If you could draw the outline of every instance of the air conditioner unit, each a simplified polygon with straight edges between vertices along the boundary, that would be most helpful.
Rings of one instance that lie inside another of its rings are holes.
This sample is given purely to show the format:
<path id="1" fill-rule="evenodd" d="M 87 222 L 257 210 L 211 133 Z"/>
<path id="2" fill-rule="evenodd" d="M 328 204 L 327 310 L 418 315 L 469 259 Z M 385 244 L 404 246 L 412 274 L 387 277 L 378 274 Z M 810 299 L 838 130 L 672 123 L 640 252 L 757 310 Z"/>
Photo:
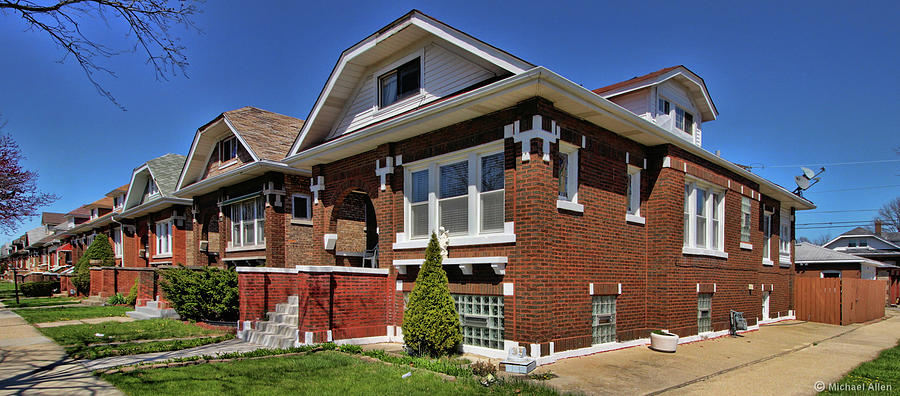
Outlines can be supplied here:
<path id="1" fill-rule="evenodd" d="M 199 251 L 202 252 L 208 252 L 209 250 L 209 242 L 205 240 L 201 240 L 200 242 L 199 240 Z"/>
<path id="2" fill-rule="evenodd" d="M 146 249 L 140 249 L 138 253 L 139 258 L 147 258 Z"/>

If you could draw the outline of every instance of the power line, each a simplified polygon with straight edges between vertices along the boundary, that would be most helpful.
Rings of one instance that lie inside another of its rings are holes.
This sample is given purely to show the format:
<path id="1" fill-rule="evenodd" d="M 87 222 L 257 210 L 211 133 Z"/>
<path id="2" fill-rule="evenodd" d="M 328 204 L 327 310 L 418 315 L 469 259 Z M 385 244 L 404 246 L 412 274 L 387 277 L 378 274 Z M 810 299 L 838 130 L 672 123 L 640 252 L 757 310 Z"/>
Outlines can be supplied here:
<path id="1" fill-rule="evenodd" d="M 863 227 L 870 226 L 872 223 L 867 223 L 863 224 L 851 224 L 845 225 L 823 226 L 812 226 L 796 227 L 797 230 L 821 229 L 840 228 Z"/>
<path id="2" fill-rule="evenodd" d="M 807 225 L 831 224 L 854 224 L 863 223 L 867 222 L 872 223 L 874 219 L 869 219 L 871 220 L 865 220 L 843 221 L 821 222 L 801 223 L 797 223 L 796 226 Z"/>
<path id="3" fill-rule="evenodd" d="M 900 159 L 892 159 L 890 160 L 883 160 L 861 161 L 846 162 L 824 163 L 801 164 L 789 165 L 779 165 L 763 166 L 770 168 L 782 168 L 807 166 L 834 166 L 853 165 L 857 165 L 879 163 L 885 163 L 900 162 Z"/>
<path id="4" fill-rule="evenodd" d="M 804 193 L 815 193 L 838 192 L 850 191 L 867 190 L 888 188 L 900 187 L 900 184 L 893 184 L 895 185 L 873 186 L 868 186 L 847 188 L 843 189 L 823 190 L 808 190 Z"/>
<path id="5" fill-rule="evenodd" d="M 854 210 L 839 210 L 821 211 L 817 210 L 807 211 L 798 212 L 798 214 L 806 215 L 817 214 L 844 213 L 849 212 L 868 212 L 877 211 L 880 209 L 858 209 Z"/>

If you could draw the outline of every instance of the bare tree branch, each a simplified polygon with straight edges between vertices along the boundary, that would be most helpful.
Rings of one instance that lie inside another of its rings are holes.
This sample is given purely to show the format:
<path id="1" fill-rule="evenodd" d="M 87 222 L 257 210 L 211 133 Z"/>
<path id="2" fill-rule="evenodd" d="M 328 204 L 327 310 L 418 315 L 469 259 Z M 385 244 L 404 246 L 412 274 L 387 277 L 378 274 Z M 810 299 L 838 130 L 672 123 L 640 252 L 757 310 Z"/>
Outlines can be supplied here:
<path id="1" fill-rule="evenodd" d="M 900 197 L 897 197 L 883 205 L 879 210 L 877 219 L 881 220 L 885 228 L 889 231 L 900 231 Z"/>
<path id="2" fill-rule="evenodd" d="M 62 63 L 70 57 L 76 61 L 97 91 L 121 109 L 125 110 L 124 106 L 118 102 L 110 91 L 104 88 L 98 79 L 98 73 L 116 77 L 115 73 L 98 62 L 98 58 L 107 58 L 122 53 L 90 38 L 82 31 L 80 23 L 83 19 L 96 16 L 109 23 L 108 14 L 114 21 L 123 22 L 127 26 L 128 34 L 135 42 L 132 52 L 140 50 L 146 55 L 146 63 L 152 66 L 157 80 L 166 80 L 179 74 L 185 76 L 188 64 L 184 47 L 172 29 L 178 24 L 190 29 L 197 29 L 192 20 L 193 15 L 199 12 L 198 4 L 203 0 L 58 0 L 54 2 L 44 2 L 33 0 L 0 0 L 0 14 L 19 15 L 28 25 L 30 30 L 46 33 L 52 41 L 63 49 Z"/>
<path id="3" fill-rule="evenodd" d="M 59 199 L 56 195 L 39 192 L 35 183 L 38 177 L 37 172 L 22 169 L 20 161 L 24 159 L 20 149 L 10 135 L 0 134 L 0 231 L 7 233 L 14 231 L 17 226 L 27 218 L 39 214 L 38 209 Z"/>

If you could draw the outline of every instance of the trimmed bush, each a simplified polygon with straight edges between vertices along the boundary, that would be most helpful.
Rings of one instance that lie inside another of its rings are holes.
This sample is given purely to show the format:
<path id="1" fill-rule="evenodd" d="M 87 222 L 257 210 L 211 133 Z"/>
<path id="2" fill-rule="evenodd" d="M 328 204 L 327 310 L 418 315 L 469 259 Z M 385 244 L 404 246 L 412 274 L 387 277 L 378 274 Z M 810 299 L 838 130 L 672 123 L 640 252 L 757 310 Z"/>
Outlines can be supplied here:
<path id="1" fill-rule="evenodd" d="M 110 305 L 126 305 L 126 298 L 120 293 L 116 293 L 116 294 L 107 299 L 107 304 Z"/>
<path id="2" fill-rule="evenodd" d="M 37 282 L 27 282 L 20 285 L 20 292 L 26 297 L 44 297 L 51 296 L 53 292 L 59 289 L 59 281 L 39 281 Z"/>
<path id="3" fill-rule="evenodd" d="M 239 298 L 237 274 L 234 270 L 224 270 L 210 267 L 206 267 L 202 270 L 193 270 L 182 267 L 161 270 L 162 275 L 160 285 L 171 305 L 182 318 L 192 320 L 204 320 L 233 321 L 237 320 L 239 312 Z"/>
<path id="4" fill-rule="evenodd" d="M 79 292 L 86 295 L 90 293 L 90 276 L 91 260 L 101 260 L 100 266 L 115 266 L 114 254 L 107 235 L 101 234 L 96 234 L 91 244 L 77 262 L 75 268 L 75 273 L 72 278 L 72 282 Z"/>
<path id="5" fill-rule="evenodd" d="M 136 302 L 140 283 L 140 279 L 136 277 L 134 285 L 131 288 L 128 294 L 124 299 L 125 300 L 125 304 L 134 306 Z"/>
<path id="6" fill-rule="evenodd" d="M 442 267 L 442 259 L 436 235 L 432 234 L 431 239 L 425 253 L 425 260 L 418 274 L 415 285 L 409 296 L 409 302 L 405 311 L 402 326 L 405 345 L 417 354 L 436 357 L 445 355 L 456 350 L 461 342 L 462 338 L 458 313 L 454 302 L 450 294 L 447 275 Z"/>

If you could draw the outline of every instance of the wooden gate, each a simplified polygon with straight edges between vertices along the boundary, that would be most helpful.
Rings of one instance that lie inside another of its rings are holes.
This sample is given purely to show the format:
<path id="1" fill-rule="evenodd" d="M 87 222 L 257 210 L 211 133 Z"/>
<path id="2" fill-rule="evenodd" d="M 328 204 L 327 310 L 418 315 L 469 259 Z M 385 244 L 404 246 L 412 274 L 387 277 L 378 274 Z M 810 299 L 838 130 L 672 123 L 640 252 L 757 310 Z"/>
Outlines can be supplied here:
<path id="1" fill-rule="evenodd" d="M 886 285 L 884 280 L 873 280 L 830 278 L 809 278 L 797 277 L 794 284 L 796 313 L 796 319 L 838 325 L 845 325 L 864 322 L 883 317 L 884 313 L 884 292 Z"/>

